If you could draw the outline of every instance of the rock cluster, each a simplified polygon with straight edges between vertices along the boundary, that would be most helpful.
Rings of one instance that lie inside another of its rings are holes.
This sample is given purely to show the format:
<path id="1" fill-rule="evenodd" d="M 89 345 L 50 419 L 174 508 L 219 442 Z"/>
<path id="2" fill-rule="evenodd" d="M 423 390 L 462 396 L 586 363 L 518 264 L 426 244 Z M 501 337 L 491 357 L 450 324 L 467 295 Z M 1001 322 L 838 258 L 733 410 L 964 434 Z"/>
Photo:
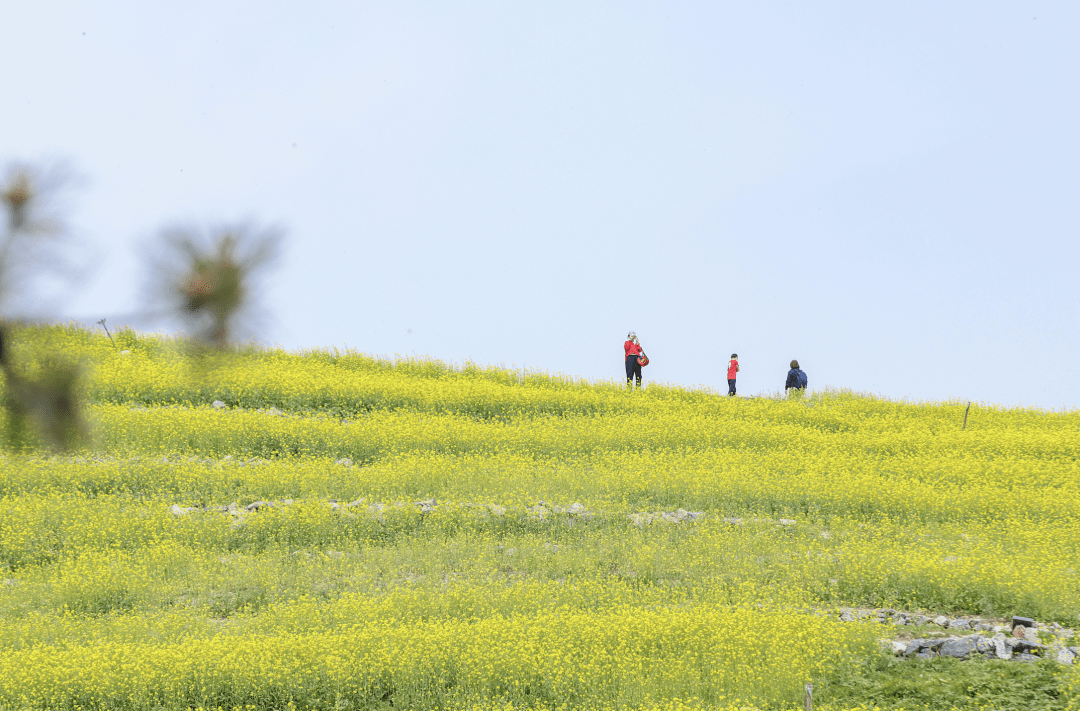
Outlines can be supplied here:
<path id="1" fill-rule="evenodd" d="M 662 523 L 681 523 L 687 521 L 693 521 L 705 516 L 704 512 L 691 512 L 680 508 L 673 512 L 652 512 L 634 513 L 629 515 L 631 522 L 636 526 L 641 527 L 659 522 Z"/>
<path id="2" fill-rule="evenodd" d="M 214 512 L 226 514 L 235 518 L 234 527 L 243 524 L 246 516 L 264 509 L 286 507 L 296 502 L 292 498 L 275 501 L 259 500 L 241 507 L 236 501 L 226 505 L 182 507 L 176 504 L 172 505 L 170 511 L 174 516 L 180 517 L 197 512 Z M 361 499 L 343 504 L 334 499 L 328 499 L 323 502 L 332 511 L 344 511 L 352 509 L 362 509 L 377 517 L 388 508 L 403 509 L 410 506 L 418 507 L 422 514 L 429 514 L 439 507 L 438 501 L 433 499 L 410 502 L 399 501 L 389 504 Z M 552 520 L 556 515 L 562 515 L 571 525 L 576 521 L 588 520 L 594 516 L 583 504 L 576 502 L 568 506 L 554 505 L 540 500 L 537 504 L 525 508 L 524 513 L 530 519 L 540 521 Z M 507 507 L 495 504 L 480 505 L 469 503 L 463 503 L 462 508 L 479 510 L 497 516 L 505 516 L 508 511 Z"/>
<path id="3" fill-rule="evenodd" d="M 730 525 L 741 526 L 748 522 L 753 523 L 760 524 L 764 523 L 769 524 L 778 524 L 785 527 L 796 524 L 795 520 L 783 518 L 777 520 L 760 518 L 746 519 L 734 517 L 725 517 L 723 520 Z"/>
<path id="4" fill-rule="evenodd" d="M 936 656 L 963 659 L 981 657 L 1030 662 L 1043 658 L 1052 658 L 1063 664 L 1073 664 L 1080 652 L 1080 646 L 1069 646 L 1066 642 L 1074 638 L 1075 632 L 1056 623 L 1046 624 L 1022 617 L 1013 617 L 1010 625 L 992 624 L 980 618 L 949 617 L 941 615 L 935 617 L 890 609 L 873 610 L 842 608 L 838 619 L 846 622 L 864 619 L 901 626 L 909 625 L 938 627 L 955 632 L 973 632 L 975 634 L 940 636 L 888 641 L 894 653 L 905 658 L 929 659 Z M 994 632 L 993 637 L 979 632 Z"/>
<path id="5" fill-rule="evenodd" d="M 540 501 L 520 511 L 530 520 L 544 522 L 559 520 L 572 525 L 597 518 L 597 514 L 588 510 L 580 501 L 565 506 Z M 173 504 L 170 512 L 176 516 L 182 516 L 195 512 L 221 512 L 237 518 L 236 526 L 242 524 L 246 514 L 254 513 L 265 508 L 277 508 L 294 503 L 292 499 L 278 501 L 258 501 L 242 506 L 235 502 L 222 506 L 199 506 L 183 507 Z M 679 508 L 674 511 L 665 511 L 630 513 L 628 517 L 632 524 L 639 527 L 656 524 L 676 524 L 695 521 L 705 517 L 706 513 Z M 333 510 L 350 509 L 364 507 L 371 513 L 377 515 L 388 506 L 381 502 L 370 502 L 363 499 L 340 505 L 336 500 L 330 499 L 324 503 Z M 495 516 L 508 515 L 507 507 L 495 504 L 462 503 L 461 508 L 480 510 Z M 411 502 L 396 502 L 390 506 L 401 509 L 411 505 L 418 507 L 423 514 L 431 513 L 440 506 L 435 499 Z M 743 519 L 724 519 L 734 525 L 743 525 Z M 349 459 L 340 459 L 335 463 L 345 466 L 353 464 Z M 785 525 L 795 524 L 794 521 L 781 519 L 780 524 Z"/>
<path id="6" fill-rule="evenodd" d="M 1064 664 L 1073 664 L 1076 656 L 1080 654 L 1080 646 L 1066 646 L 1062 644 L 1049 644 L 1012 637 L 1008 637 L 1003 633 L 998 633 L 991 637 L 978 634 L 940 638 L 919 638 L 905 642 L 896 640 L 892 643 L 894 651 L 897 655 L 926 659 L 937 656 L 965 659 L 974 656 L 1019 661 L 1035 661 L 1044 657 L 1051 657 Z"/>
<path id="7" fill-rule="evenodd" d="M 576 502 L 566 507 L 550 504 L 542 500 L 536 504 L 525 508 L 525 512 L 530 519 L 542 521 L 546 520 L 553 514 L 562 514 L 567 516 L 568 522 L 572 524 L 578 520 L 589 520 L 593 515 L 583 504 Z M 505 507 L 499 507 L 502 511 L 501 515 L 505 514 Z"/>

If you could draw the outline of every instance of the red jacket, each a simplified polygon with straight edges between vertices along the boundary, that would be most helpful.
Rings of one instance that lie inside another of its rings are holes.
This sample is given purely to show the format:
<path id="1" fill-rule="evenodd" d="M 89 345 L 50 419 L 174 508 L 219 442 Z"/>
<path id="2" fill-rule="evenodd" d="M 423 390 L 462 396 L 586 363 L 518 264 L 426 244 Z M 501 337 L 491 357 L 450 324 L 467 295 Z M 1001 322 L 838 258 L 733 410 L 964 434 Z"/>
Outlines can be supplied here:
<path id="1" fill-rule="evenodd" d="M 634 355 L 641 355 L 642 351 L 641 345 L 630 340 L 627 340 L 624 344 L 625 358 Z"/>

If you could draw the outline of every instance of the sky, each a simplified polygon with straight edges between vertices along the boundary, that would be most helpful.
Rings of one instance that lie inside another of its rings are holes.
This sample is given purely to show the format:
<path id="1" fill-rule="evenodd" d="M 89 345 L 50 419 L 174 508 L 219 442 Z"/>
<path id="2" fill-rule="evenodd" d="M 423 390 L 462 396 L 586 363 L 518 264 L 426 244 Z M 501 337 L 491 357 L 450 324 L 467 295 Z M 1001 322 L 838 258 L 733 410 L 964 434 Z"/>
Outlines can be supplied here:
<path id="1" fill-rule="evenodd" d="M 66 162 L 81 178 L 65 209 L 79 269 L 40 289 L 50 317 L 174 332 L 178 323 L 144 320 L 147 261 L 169 225 L 254 224 L 285 231 L 280 257 L 265 274 L 248 336 L 292 350 L 327 347 L 539 370 L 597 380 L 622 379 L 625 333 L 635 330 L 651 360 L 645 380 L 726 391 L 726 361 L 740 354 L 739 394 L 771 393 L 782 388 L 790 360 L 798 359 L 814 388 L 832 387 L 915 401 L 955 400 L 1052 409 L 1080 408 L 1080 290 L 1076 287 L 1080 250 L 1080 91 L 1080 5 L 1068 2 L 515 2 L 41 2 L 7 6 L 0 29 L 0 65 L 6 67 L 0 115 L 0 164 Z"/>

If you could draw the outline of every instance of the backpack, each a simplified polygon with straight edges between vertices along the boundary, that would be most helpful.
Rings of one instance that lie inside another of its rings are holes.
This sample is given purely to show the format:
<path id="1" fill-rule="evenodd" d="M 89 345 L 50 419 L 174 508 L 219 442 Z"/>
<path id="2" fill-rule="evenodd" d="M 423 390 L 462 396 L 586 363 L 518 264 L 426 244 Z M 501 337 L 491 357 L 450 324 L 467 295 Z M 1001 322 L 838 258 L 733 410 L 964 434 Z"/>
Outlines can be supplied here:
<path id="1" fill-rule="evenodd" d="M 800 388 L 804 389 L 807 387 L 808 379 L 806 374 L 801 369 L 796 372 L 798 382 Z"/>

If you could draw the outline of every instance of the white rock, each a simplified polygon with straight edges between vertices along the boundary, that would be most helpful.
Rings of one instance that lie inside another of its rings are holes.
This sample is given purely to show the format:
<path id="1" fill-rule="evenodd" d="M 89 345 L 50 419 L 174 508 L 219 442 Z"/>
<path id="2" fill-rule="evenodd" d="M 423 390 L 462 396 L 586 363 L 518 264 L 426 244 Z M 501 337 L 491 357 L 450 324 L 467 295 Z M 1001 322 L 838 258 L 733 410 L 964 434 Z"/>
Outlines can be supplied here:
<path id="1" fill-rule="evenodd" d="M 1012 658 L 1012 649 L 1007 644 L 1004 634 L 998 633 L 991 640 L 995 648 L 995 656 L 1000 659 L 1007 660 Z"/>
<path id="2" fill-rule="evenodd" d="M 907 643 L 902 641 L 892 640 L 891 645 L 892 650 L 895 655 L 901 655 L 905 652 L 907 647 Z"/>
<path id="3" fill-rule="evenodd" d="M 219 400 L 215 400 L 212 404 L 213 409 L 224 409 L 227 407 L 225 403 Z"/>
<path id="4" fill-rule="evenodd" d="M 1066 648 L 1061 648 L 1057 651 L 1056 660 L 1060 663 L 1069 665 L 1073 664 L 1076 656 L 1073 652 Z"/>
<path id="5" fill-rule="evenodd" d="M 120 351 L 119 355 L 123 356 L 128 355 L 130 354 L 130 350 L 123 350 L 121 351 Z"/>

